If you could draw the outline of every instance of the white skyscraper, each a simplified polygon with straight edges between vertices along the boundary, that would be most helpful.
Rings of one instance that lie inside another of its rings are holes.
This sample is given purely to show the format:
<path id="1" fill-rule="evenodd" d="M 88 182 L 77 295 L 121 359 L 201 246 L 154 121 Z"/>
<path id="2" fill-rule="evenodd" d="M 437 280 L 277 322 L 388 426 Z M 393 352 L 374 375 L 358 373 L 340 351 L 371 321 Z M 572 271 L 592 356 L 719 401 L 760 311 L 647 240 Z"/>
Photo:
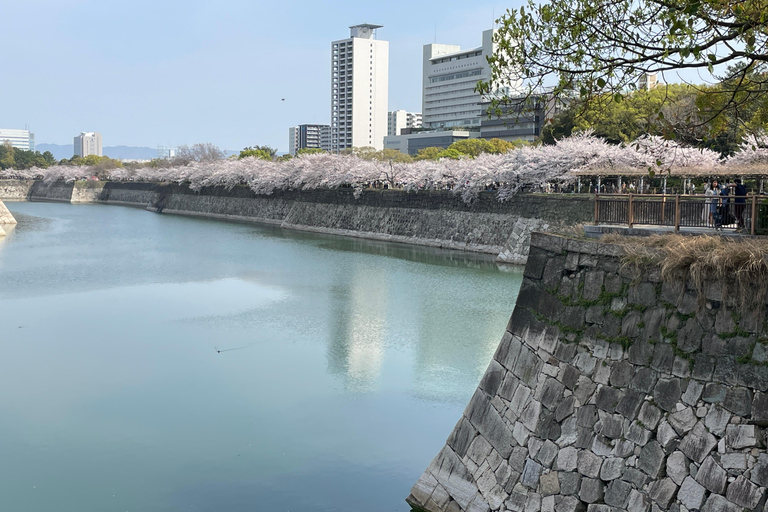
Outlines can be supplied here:
<path id="1" fill-rule="evenodd" d="M 423 63 L 423 87 L 422 106 L 423 124 L 424 128 L 443 129 L 478 129 L 484 114 L 481 104 L 482 96 L 474 90 L 478 81 L 490 79 L 490 69 L 486 58 L 494 53 L 493 34 L 495 30 L 490 29 L 482 33 L 482 47 L 465 50 L 456 45 L 428 44 L 424 46 Z M 504 85 L 503 89 L 506 93 L 519 87 L 520 81 Z"/>
<path id="2" fill-rule="evenodd" d="M 420 128 L 422 125 L 422 117 L 421 113 L 413 113 L 402 110 L 388 112 L 388 136 L 396 136 L 401 134 L 402 129 L 407 128 Z"/>
<path id="3" fill-rule="evenodd" d="M 335 152 L 355 147 L 373 147 L 378 150 L 383 149 L 383 139 L 387 135 L 388 93 L 388 76 L 389 42 L 375 39 L 375 31 L 382 26 L 367 24 L 363 24 L 350 27 L 351 35 L 349 39 L 332 42 L 332 87 L 331 110 L 331 150 Z"/>
<path id="4" fill-rule="evenodd" d="M 78 156 L 85 157 L 89 155 L 103 156 L 102 151 L 102 141 L 101 134 L 97 132 L 81 132 L 81 134 L 74 137 L 74 154 Z"/>
<path id="5" fill-rule="evenodd" d="M 13 129 L 0 129 L 0 145 L 8 141 L 14 148 L 31 151 L 35 151 L 35 143 L 34 134 L 27 130 Z"/>

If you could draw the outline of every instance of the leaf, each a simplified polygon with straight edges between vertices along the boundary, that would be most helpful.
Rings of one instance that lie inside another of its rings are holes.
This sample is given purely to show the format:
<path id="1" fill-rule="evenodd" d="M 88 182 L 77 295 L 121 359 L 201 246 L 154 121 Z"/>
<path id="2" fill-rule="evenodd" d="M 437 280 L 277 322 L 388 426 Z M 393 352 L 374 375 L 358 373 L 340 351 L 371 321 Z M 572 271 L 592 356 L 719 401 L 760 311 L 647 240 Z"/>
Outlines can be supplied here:
<path id="1" fill-rule="evenodd" d="M 602 77 L 597 79 L 597 84 L 599 88 L 603 88 L 605 86 L 606 82 Z"/>
<path id="2" fill-rule="evenodd" d="M 655 171 L 651 170 L 650 169 L 648 173 L 650 178 L 653 179 L 655 176 Z"/>

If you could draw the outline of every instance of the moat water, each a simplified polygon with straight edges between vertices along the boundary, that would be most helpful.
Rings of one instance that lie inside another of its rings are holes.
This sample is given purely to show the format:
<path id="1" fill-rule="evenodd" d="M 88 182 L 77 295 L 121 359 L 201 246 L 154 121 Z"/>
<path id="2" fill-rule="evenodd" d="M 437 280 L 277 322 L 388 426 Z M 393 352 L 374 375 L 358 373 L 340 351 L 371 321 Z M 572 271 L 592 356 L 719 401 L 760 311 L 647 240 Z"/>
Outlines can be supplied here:
<path id="1" fill-rule="evenodd" d="M 0 510 L 37 512 L 128 511 L 408 511 L 404 497 L 448 437 L 492 356 L 513 308 L 522 275 L 520 269 L 500 269 L 489 258 L 401 245 L 298 233 L 275 228 L 156 214 L 126 207 L 40 203 L 6 203 L 19 223 L 0 244 Z"/>

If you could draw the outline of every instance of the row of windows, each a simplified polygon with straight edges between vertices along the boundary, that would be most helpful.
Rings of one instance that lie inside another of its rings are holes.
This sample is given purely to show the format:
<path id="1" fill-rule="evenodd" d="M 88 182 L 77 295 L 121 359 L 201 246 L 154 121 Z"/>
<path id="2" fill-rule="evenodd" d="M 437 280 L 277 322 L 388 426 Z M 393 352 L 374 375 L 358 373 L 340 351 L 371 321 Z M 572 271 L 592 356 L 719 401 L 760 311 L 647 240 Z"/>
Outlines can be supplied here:
<path id="1" fill-rule="evenodd" d="M 446 57 L 435 59 L 430 60 L 433 64 L 437 64 L 449 62 L 464 59 L 473 57 L 482 56 L 482 50 Z"/>
<path id="2" fill-rule="evenodd" d="M 453 96 L 446 99 L 435 100 L 435 99 L 424 101 L 425 105 L 430 105 L 443 104 L 457 101 L 468 100 L 473 100 L 477 102 L 480 97 L 480 94 L 468 94 L 461 96 Z"/>
<path id="3" fill-rule="evenodd" d="M 430 83 L 444 82 L 445 81 L 482 75 L 482 69 L 476 69 L 463 72 L 444 75 L 434 77 L 430 77 Z"/>
<path id="4" fill-rule="evenodd" d="M 457 108 L 470 109 L 475 106 L 475 111 L 481 110 L 479 104 L 475 102 L 476 103 L 467 103 L 447 106 L 437 107 L 428 107 L 424 109 L 425 113 L 429 115 L 441 115 L 438 113 L 453 110 Z"/>

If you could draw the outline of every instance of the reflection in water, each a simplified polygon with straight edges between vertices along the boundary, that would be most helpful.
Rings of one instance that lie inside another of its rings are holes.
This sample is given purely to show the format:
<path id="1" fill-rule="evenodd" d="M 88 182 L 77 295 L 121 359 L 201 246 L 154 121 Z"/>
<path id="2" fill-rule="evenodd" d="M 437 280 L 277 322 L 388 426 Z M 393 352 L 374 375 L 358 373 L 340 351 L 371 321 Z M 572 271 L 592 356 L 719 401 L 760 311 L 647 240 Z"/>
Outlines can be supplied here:
<path id="1" fill-rule="evenodd" d="M 343 376 L 346 388 L 352 391 L 361 392 L 374 391 L 384 357 L 384 344 L 387 327 L 387 314 L 388 288 L 384 269 L 373 267 L 362 268 L 357 266 L 344 272 L 345 282 L 334 289 L 332 308 L 335 317 L 328 347 L 328 368 L 332 373 Z"/>

